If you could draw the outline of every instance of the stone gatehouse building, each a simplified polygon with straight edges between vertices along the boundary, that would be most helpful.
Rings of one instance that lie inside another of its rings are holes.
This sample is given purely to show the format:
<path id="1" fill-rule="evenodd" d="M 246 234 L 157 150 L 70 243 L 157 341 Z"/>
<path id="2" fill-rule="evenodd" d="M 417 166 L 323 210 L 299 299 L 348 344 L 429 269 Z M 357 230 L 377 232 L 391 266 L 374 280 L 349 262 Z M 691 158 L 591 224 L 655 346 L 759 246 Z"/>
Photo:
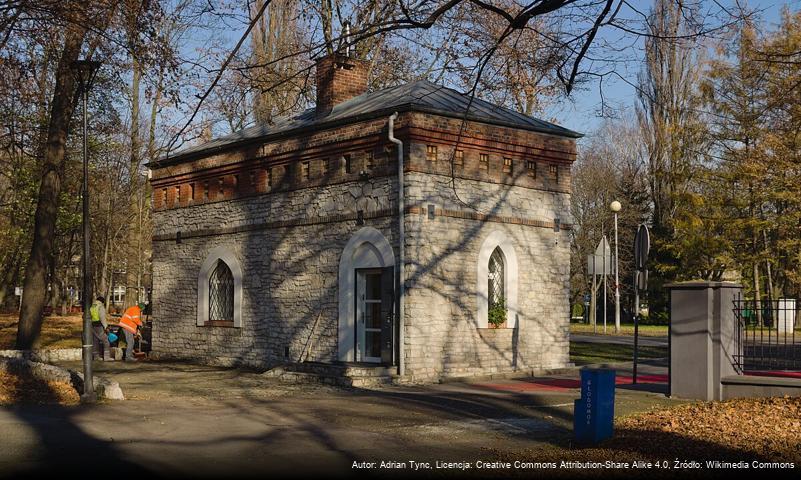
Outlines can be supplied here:
<path id="1" fill-rule="evenodd" d="M 262 367 L 308 362 L 385 365 L 408 381 L 434 381 L 443 377 L 479 375 L 565 366 L 568 362 L 570 173 L 579 134 L 422 80 L 367 94 L 367 66 L 361 61 L 335 54 L 317 61 L 317 106 L 297 116 L 284 118 L 189 148 L 151 164 L 154 197 L 153 306 L 153 354 L 223 365 L 241 364 Z M 503 301 L 507 319 L 497 328 L 488 323 L 490 307 Z"/>

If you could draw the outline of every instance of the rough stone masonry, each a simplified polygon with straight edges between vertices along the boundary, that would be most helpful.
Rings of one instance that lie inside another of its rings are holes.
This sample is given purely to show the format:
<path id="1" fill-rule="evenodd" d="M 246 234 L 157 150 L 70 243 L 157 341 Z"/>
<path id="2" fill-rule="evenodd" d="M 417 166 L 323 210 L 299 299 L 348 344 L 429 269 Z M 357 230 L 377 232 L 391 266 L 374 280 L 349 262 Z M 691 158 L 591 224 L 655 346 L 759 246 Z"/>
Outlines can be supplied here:
<path id="1" fill-rule="evenodd" d="M 219 365 L 246 365 L 265 368 L 304 361 L 335 363 L 359 358 L 359 354 L 345 350 L 364 349 L 360 321 L 367 305 L 354 285 L 342 282 L 343 266 L 357 268 L 362 257 L 399 270 L 399 181 L 396 146 L 388 140 L 388 115 L 398 111 L 394 134 L 404 143 L 404 317 L 398 319 L 399 280 L 393 285 L 393 360 L 380 362 L 394 368 L 403 365 L 403 381 L 428 382 L 447 377 L 484 375 L 564 366 L 568 363 L 570 175 L 578 134 L 425 81 L 365 94 L 367 67 L 359 60 L 336 55 L 318 63 L 324 107 L 217 139 L 152 163 L 154 239 L 153 264 L 153 354 L 163 358 L 178 358 Z M 220 259 L 233 271 L 236 312 L 231 320 L 208 320 L 209 278 L 203 267 Z M 488 295 L 487 258 L 497 247 L 503 253 L 503 291 L 508 303 L 508 321 L 496 329 L 487 322 Z M 343 254 L 355 247 L 352 266 Z"/>

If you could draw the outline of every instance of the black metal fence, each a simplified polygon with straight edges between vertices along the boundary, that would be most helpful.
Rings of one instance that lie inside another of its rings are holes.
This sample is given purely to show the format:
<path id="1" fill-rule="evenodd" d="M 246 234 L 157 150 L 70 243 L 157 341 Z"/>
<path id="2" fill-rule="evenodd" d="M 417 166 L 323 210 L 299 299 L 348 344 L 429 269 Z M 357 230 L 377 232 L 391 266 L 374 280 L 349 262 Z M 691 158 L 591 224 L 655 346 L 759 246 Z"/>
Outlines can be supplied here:
<path id="1" fill-rule="evenodd" d="M 736 351 L 734 355 L 737 369 L 741 373 L 760 371 L 801 371 L 801 316 L 801 302 L 792 298 L 760 300 L 746 299 L 738 295 L 734 300 L 734 316 L 737 323 L 735 330 L 735 339 Z"/>

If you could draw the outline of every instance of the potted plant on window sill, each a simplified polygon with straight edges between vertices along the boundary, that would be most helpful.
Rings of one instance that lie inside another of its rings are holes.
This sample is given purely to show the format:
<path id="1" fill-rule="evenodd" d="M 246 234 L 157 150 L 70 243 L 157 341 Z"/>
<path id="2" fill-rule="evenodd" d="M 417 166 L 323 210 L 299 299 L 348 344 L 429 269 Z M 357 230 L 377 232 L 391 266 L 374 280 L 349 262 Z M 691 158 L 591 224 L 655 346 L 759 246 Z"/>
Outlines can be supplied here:
<path id="1" fill-rule="evenodd" d="M 488 312 L 488 325 L 490 328 L 497 329 L 502 328 L 505 326 L 507 318 L 507 309 L 504 297 L 500 297 L 490 305 Z"/>

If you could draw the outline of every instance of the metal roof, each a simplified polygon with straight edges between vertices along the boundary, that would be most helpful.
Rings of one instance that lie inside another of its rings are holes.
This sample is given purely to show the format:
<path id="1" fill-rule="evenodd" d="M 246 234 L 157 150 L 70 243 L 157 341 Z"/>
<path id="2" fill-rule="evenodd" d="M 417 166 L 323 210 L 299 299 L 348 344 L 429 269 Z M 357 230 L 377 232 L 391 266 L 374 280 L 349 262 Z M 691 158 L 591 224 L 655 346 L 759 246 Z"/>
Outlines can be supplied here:
<path id="1" fill-rule="evenodd" d="M 549 122 L 534 118 L 488 102 L 471 96 L 426 80 L 421 80 L 360 95 L 335 106 L 327 116 L 317 118 L 313 107 L 297 115 L 278 118 L 271 124 L 253 126 L 199 145 L 180 150 L 151 164 L 154 167 L 179 161 L 185 158 L 215 153 L 236 145 L 277 137 L 283 137 L 300 133 L 305 130 L 322 128 L 388 115 L 395 111 L 417 111 L 497 125 L 528 130 L 572 138 L 580 138 L 581 134 Z"/>

